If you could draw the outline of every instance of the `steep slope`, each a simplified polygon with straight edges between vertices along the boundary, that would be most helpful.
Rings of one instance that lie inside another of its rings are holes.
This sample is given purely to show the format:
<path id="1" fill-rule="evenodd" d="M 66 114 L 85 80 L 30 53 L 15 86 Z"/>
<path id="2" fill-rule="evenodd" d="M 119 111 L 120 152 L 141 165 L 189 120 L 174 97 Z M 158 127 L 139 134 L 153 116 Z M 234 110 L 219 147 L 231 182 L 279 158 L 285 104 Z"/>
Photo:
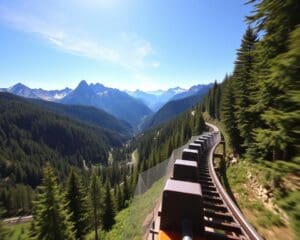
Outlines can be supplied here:
<path id="1" fill-rule="evenodd" d="M 151 114 L 151 110 L 142 102 L 130 96 L 126 93 L 116 89 L 108 88 L 99 83 L 87 85 L 86 81 L 81 81 L 77 88 L 60 101 L 61 103 L 68 104 L 72 104 L 89 106 L 93 106 L 104 110 L 118 118 L 126 121 L 133 126 L 137 126 L 144 118 Z"/>
<path id="2" fill-rule="evenodd" d="M 107 164 L 108 154 L 111 147 L 120 146 L 124 139 L 118 135 L 107 130 L 92 126 L 46 111 L 22 98 L 6 93 L 0 93 L 0 173 L 1 183 L 5 179 L 6 184 L 20 183 L 35 186 L 40 183 L 41 173 L 41 168 L 49 161 L 56 169 L 60 176 L 66 175 L 71 164 L 81 168 L 84 163 L 88 166 L 92 163 Z"/>
<path id="3" fill-rule="evenodd" d="M 204 87 L 206 88 L 203 88 L 195 94 L 191 96 L 184 98 L 176 100 L 173 100 L 167 103 L 156 113 L 147 120 L 146 120 L 144 125 L 143 126 L 145 129 L 154 127 L 167 121 L 175 117 L 184 112 L 190 108 L 194 106 L 202 100 L 209 90 L 209 88 Z"/>
<path id="4" fill-rule="evenodd" d="M 110 130 L 128 137 L 132 134 L 132 128 L 127 122 L 118 119 L 104 111 L 100 109 L 94 107 L 75 105 L 68 105 L 62 104 L 46 101 L 34 99 L 30 99 L 29 101 L 36 105 L 37 105 L 56 113 L 62 115 L 81 121 L 103 128 Z"/>

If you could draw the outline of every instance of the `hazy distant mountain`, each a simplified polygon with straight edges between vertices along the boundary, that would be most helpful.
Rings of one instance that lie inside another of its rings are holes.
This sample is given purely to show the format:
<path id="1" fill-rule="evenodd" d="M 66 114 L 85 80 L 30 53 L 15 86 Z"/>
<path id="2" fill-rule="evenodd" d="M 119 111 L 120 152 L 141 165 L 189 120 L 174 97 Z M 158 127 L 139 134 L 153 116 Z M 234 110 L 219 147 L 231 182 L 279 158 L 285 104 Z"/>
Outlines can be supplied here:
<path id="1" fill-rule="evenodd" d="M 192 87 L 188 89 L 184 89 L 179 87 L 171 88 L 167 90 L 145 91 L 138 90 L 130 92 L 127 93 L 130 94 L 130 95 L 142 101 L 151 109 L 155 112 L 156 112 L 168 102 L 170 101 L 177 100 L 192 96 L 196 94 L 197 94 L 203 90 L 204 92 L 212 87 L 212 83 L 208 84 L 203 84 L 192 86 Z"/>
<path id="2" fill-rule="evenodd" d="M 187 90 L 186 91 L 180 92 L 172 97 L 171 100 L 177 100 L 185 98 L 193 95 L 198 94 L 202 92 L 207 92 L 213 85 L 213 83 L 208 83 L 210 84 L 201 84 L 193 86 Z"/>
<path id="3" fill-rule="evenodd" d="M 133 126 L 137 127 L 141 120 L 145 118 L 153 112 L 142 102 L 117 89 L 109 88 L 99 83 L 93 84 L 88 85 L 86 81 L 82 80 L 76 89 L 75 89 L 60 101 L 61 103 L 78 105 L 93 106 L 104 110 L 118 118 L 125 120 Z"/>
<path id="4" fill-rule="evenodd" d="M 7 89 L 4 88 L 0 89 L 0 92 L 7 92 L 24 97 L 28 98 L 32 98 L 45 100 L 50 101 L 55 101 L 59 100 L 63 98 L 72 91 L 70 88 L 66 88 L 61 90 L 49 90 L 49 91 L 41 89 L 42 88 L 36 89 L 32 89 L 28 87 L 21 83 L 19 83 Z"/>
<path id="5" fill-rule="evenodd" d="M 190 108 L 194 106 L 203 99 L 203 98 L 207 93 L 209 90 L 213 85 L 214 84 L 210 84 L 206 85 L 203 85 L 203 87 L 200 87 L 200 85 L 191 88 L 186 92 L 184 92 L 174 96 L 175 100 L 172 100 L 167 103 L 157 112 L 146 120 L 143 126 L 143 128 L 151 128 L 161 124 L 173 118 L 186 111 Z M 198 91 L 197 91 L 193 94 L 191 93 L 195 90 L 193 89 L 198 89 Z M 188 97 L 184 97 L 183 93 L 187 93 Z"/>
<path id="6" fill-rule="evenodd" d="M 178 94 L 186 91 L 187 90 L 179 87 L 174 87 L 176 88 L 171 88 L 167 90 L 146 91 L 136 90 L 137 91 L 128 92 L 129 95 L 133 96 L 133 97 L 142 101 L 151 109 L 155 112 L 176 95 Z"/>

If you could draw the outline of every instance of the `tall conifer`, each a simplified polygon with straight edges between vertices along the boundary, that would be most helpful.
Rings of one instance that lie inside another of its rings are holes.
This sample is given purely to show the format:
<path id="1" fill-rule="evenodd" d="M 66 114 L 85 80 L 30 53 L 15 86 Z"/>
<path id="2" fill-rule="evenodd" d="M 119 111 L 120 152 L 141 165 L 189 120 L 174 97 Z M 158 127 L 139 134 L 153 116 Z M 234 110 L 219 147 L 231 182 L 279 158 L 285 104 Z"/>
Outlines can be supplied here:
<path id="1" fill-rule="evenodd" d="M 105 193 L 104 207 L 103 220 L 103 227 L 106 231 L 110 230 L 114 223 L 115 223 L 115 218 L 114 220 L 115 214 L 115 209 L 114 202 L 116 202 L 112 199 L 112 195 L 111 195 L 109 183 L 107 181 L 105 188 L 106 188 Z"/>
<path id="2" fill-rule="evenodd" d="M 128 184 L 127 176 L 125 175 L 124 174 L 123 183 L 123 202 L 124 200 L 123 205 L 123 207 L 126 207 L 126 201 L 129 200 L 130 196 L 130 190 Z M 146 164 L 146 162 L 143 163 Z"/>
<path id="3" fill-rule="evenodd" d="M 119 185 L 117 185 L 116 188 L 116 197 L 115 195 L 116 207 L 117 211 L 120 211 L 123 207 L 123 197 L 122 192 Z"/>
<path id="4" fill-rule="evenodd" d="M 66 201 L 64 195 L 58 186 L 56 178 L 51 167 L 47 166 L 44 170 L 44 174 L 42 184 L 39 188 L 35 205 L 33 220 L 32 235 L 33 239 L 44 240 L 75 240 L 75 233 L 73 229 L 73 224 L 70 219 L 70 215 Z"/>
<path id="5" fill-rule="evenodd" d="M 234 92 L 235 90 L 233 84 L 231 76 L 230 78 L 228 78 L 224 87 L 224 90 L 222 98 L 221 107 L 221 115 L 222 121 L 230 138 L 230 143 L 234 150 L 238 152 L 240 152 L 239 146 L 240 142 L 240 134 L 237 127 L 237 121 L 235 117 L 235 97 Z"/>
<path id="6" fill-rule="evenodd" d="M 98 231 L 101 225 L 101 221 L 103 212 L 103 196 L 102 189 L 99 177 L 96 175 L 95 171 L 94 171 L 91 177 L 89 189 L 90 196 L 91 210 L 91 214 L 95 235 L 95 240 L 99 240 Z"/>
<path id="7" fill-rule="evenodd" d="M 86 234 L 90 224 L 89 222 L 88 213 L 88 205 L 87 196 L 84 190 L 84 185 L 83 187 L 82 181 L 78 174 L 72 169 L 68 179 L 67 188 L 67 192 L 66 196 L 70 210 L 72 213 L 71 219 L 74 224 L 76 232 L 76 239 L 83 239 Z"/>
<path id="8" fill-rule="evenodd" d="M 255 100 L 253 97 L 254 94 L 252 85 L 256 84 L 255 80 L 253 76 L 254 60 L 254 47 L 256 42 L 257 37 L 252 28 L 248 27 L 243 37 L 241 45 L 237 52 L 237 59 L 235 62 L 235 67 L 234 71 L 233 80 L 235 85 L 233 94 L 235 95 L 235 107 L 236 109 L 235 114 L 237 121 L 237 126 L 241 135 L 241 139 L 246 147 L 251 141 L 251 131 L 253 127 L 253 123 L 257 117 L 250 109 L 253 104 L 254 104 Z"/>

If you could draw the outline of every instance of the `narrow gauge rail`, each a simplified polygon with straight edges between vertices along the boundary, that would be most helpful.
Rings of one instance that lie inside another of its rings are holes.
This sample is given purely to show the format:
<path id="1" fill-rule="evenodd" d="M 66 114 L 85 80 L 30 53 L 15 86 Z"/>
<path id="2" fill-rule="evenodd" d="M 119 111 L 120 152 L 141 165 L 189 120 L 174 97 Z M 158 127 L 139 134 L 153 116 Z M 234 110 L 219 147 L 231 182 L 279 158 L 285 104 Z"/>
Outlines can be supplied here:
<path id="1" fill-rule="evenodd" d="M 183 150 L 181 158 L 175 161 L 173 169 L 173 177 L 167 180 L 162 196 L 161 208 L 150 232 L 152 240 L 193 240 L 210 240 L 214 239 L 219 240 L 260 240 L 262 239 L 254 229 L 247 221 L 239 209 L 229 196 L 221 184 L 214 167 L 214 157 L 222 157 L 222 155 L 214 153 L 219 144 L 225 144 L 217 127 L 211 124 L 207 123 L 208 126 L 212 131 L 200 135 L 193 143 L 189 144 L 188 148 Z M 159 228 L 155 231 L 155 225 Z"/>

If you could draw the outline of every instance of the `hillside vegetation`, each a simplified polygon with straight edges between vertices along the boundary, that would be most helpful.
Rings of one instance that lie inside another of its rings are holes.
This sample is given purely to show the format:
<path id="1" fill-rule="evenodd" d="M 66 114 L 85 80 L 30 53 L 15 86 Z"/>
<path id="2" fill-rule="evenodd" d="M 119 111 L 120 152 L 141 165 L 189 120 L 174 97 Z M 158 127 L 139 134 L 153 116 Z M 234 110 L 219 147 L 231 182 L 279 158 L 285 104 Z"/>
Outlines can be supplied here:
<path id="1" fill-rule="evenodd" d="M 56 170 L 60 179 L 64 178 L 71 165 L 81 168 L 83 167 L 83 160 L 88 167 L 92 164 L 98 164 L 107 165 L 108 154 L 111 147 L 121 146 L 124 139 L 115 133 L 96 127 L 90 126 L 50 112 L 43 109 L 19 97 L 6 93 L 0 93 L 0 171 L 1 183 L 0 200 L 3 204 L 8 215 L 15 214 L 19 212 L 29 212 L 31 208 L 32 188 L 40 184 L 42 175 L 42 169 L 46 163 L 50 163 Z"/>
<path id="2" fill-rule="evenodd" d="M 157 112 L 146 120 L 143 126 L 144 129 L 153 128 L 154 128 L 175 118 L 182 113 L 183 113 L 189 109 L 190 109 L 196 105 L 203 99 L 208 90 L 210 86 L 209 84 L 207 87 L 201 90 L 196 94 L 188 97 L 176 100 L 172 100 L 167 103 Z"/>
<path id="3" fill-rule="evenodd" d="M 55 113 L 90 124 L 98 127 L 107 129 L 113 131 L 126 137 L 131 136 L 133 130 L 131 126 L 127 122 L 120 120 L 104 111 L 98 108 L 93 107 L 89 106 L 71 105 L 61 104 L 47 101 L 32 99 L 27 99 L 36 105 Z"/>
<path id="4" fill-rule="evenodd" d="M 206 126 L 200 110 L 200 105 L 198 105 L 181 114 L 177 117 L 167 122 L 147 131 L 140 135 L 132 142 L 131 146 L 133 149 L 137 149 L 140 157 L 138 163 L 138 168 L 142 171 L 147 169 L 164 160 L 168 158 L 173 150 L 178 147 L 184 144 L 190 137 L 194 135 L 198 135 L 203 132 L 206 128 Z"/>

